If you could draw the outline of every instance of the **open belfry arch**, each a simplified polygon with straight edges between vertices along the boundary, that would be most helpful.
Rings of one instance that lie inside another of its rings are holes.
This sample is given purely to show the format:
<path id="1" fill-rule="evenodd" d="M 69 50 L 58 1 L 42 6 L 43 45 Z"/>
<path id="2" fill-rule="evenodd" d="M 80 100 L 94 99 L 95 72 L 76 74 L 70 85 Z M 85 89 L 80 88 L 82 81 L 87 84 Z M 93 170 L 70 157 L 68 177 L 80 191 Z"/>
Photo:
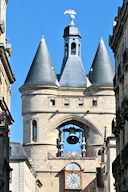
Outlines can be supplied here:
<path id="1" fill-rule="evenodd" d="M 86 190 L 86 189 L 91 183 L 95 189 L 96 167 L 100 166 L 100 161 L 101 157 L 98 154 L 99 149 L 103 146 L 105 129 L 106 131 L 106 136 L 111 136 L 111 123 L 115 113 L 115 101 L 113 89 L 113 70 L 103 39 L 101 39 L 92 65 L 88 76 L 86 75 L 81 57 L 81 36 L 78 27 L 74 24 L 75 12 L 71 10 L 64 12 L 70 14 L 71 22 L 64 30 L 64 56 L 61 71 L 59 75 L 57 75 L 51 61 L 49 52 L 43 35 L 31 66 L 23 86 L 19 89 L 22 95 L 22 108 L 24 136 L 23 137 L 23 144 L 27 154 L 33 161 L 37 176 L 43 185 L 39 190 L 41 192 L 47 192 L 82 191 Z M 67 171 L 68 164 L 69 166 Z"/>

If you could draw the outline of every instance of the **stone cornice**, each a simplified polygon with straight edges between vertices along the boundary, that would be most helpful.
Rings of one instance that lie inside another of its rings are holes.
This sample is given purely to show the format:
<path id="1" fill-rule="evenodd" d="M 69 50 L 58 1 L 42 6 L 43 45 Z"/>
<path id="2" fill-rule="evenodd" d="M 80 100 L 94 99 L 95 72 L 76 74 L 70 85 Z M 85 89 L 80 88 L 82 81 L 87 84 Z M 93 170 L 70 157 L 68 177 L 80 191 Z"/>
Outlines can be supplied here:
<path id="1" fill-rule="evenodd" d="M 128 2 L 124 2 L 122 8 L 119 9 L 117 17 L 115 19 L 116 23 L 117 22 L 115 26 L 113 28 L 113 32 L 112 36 L 110 36 L 109 40 L 109 44 L 115 54 L 120 41 L 120 39 L 124 31 L 124 26 L 125 28 L 126 21 L 128 17 Z"/>
<path id="2" fill-rule="evenodd" d="M 5 112 L 9 125 L 12 124 L 13 124 L 14 121 L 9 110 L 3 97 L 0 97 L 0 108 L 3 109 L 1 110 Z"/>
<path id="3" fill-rule="evenodd" d="M 0 47 L 0 57 L 6 72 L 9 80 L 10 84 L 14 83 L 15 79 L 15 78 L 13 74 L 8 60 L 5 50 L 4 46 L 1 44 Z"/>

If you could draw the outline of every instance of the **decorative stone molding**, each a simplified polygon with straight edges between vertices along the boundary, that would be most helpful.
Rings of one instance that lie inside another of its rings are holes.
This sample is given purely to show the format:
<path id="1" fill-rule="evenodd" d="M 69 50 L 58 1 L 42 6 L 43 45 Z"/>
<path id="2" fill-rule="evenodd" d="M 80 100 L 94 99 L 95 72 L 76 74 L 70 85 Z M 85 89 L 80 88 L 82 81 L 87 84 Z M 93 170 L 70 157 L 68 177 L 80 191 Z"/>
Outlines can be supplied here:
<path id="1" fill-rule="evenodd" d="M 124 31 L 124 26 L 125 26 L 124 24 L 126 23 L 128 10 L 128 5 L 127 7 L 128 2 L 123 2 L 123 5 L 121 9 L 119 6 L 118 10 L 118 14 L 115 19 L 116 24 L 117 25 L 113 26 L 113 32 L 112 36 L 109 37 L 109 44 L 113 51 L 115 53 L 117 50 L 118 45 L 120 41 L 120 39 Z"/>
<path id="2" fill-rule="evenodd" d="M 0 19 L 0 32 L 2 35 L 5 31 L 5 28 L 4 21 Z"/>
<path id="3" fill-rule="evenodd" d="M 124 111 L 122 111 L 124 119 L 126 119 L 128 122 L 128 98 L 124 98 L 122 105 L 122 110 Z"/>

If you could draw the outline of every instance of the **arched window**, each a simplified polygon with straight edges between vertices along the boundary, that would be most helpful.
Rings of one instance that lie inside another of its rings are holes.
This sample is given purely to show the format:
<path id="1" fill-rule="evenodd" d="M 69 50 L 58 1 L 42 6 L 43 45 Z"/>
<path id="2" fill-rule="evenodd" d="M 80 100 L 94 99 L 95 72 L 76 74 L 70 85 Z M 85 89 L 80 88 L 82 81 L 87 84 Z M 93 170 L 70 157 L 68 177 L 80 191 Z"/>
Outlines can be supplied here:
<path id="1" fill-rule="evenodd" d="M 36 142 L 37 142 L 37 124 L 36 120 L 33 120 L 32 123 L 32 140 Z"/>
<path id="2" fill-rule="evenodd" d="M 71 54 L 74 55 L 76 54 L 76 43 L 73 42 L 71 45 Z"/>
<path id="3" fill-rule="evenodd" d="M 78 46 L 78 54 L 80 57 L 80 43 Z"/>
<path id="4" fill-rule="evenodd" d="M 65 48 L 65 56 L 68 56 L 68 43 L 66 43 Z"/>

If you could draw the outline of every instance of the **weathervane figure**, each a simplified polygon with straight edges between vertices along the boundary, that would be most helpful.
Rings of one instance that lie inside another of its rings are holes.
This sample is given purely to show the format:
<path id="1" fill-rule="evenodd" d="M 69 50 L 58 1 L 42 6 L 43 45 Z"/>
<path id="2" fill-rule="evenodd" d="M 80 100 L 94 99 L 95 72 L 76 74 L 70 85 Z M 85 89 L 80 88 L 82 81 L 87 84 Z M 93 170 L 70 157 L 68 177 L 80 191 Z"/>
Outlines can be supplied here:
<path id="1" fill-rule="evenodd" d="M 75 11 L 70 9 L 71 10 L 67 10 L 63 13 L 66 14 L 68 14 L 70 17 L 71 22 L 70 25 L 75 25 L 74 22 L 75 17 L 76 13 Z"/>

